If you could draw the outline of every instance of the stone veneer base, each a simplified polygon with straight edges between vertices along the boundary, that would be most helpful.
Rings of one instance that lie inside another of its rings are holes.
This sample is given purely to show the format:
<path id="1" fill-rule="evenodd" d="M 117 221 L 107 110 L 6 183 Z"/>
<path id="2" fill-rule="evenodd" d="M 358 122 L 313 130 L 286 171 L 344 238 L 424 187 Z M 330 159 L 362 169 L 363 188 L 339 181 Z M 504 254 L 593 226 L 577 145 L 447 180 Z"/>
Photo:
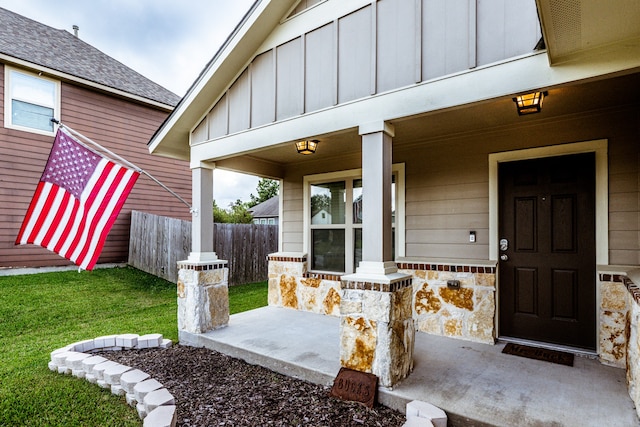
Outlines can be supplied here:
<path id="1" fill-rule="evenodd" d="M 631 278 L 623 274 L 616 274 L 600 273 L 599 277 L 601 288 L 600 313 L 600 355 L 601 362 L 626 369 L 628 392 L 636 407 L 636 411 L 640 417 L 640 288 Z M 637 274 L 633 275 L 637 280 Z"/>
<path id="2" fill-rule="evenodd" d="M 91 353 L 99 351 L 119 351 L 125 349 L 160 348 L 169 348 L 172 344 L 172 340 L 164 339 L 161 334 L 149 334 L 145 335 L 129 334 L 121 334 L 100 337 L 93 339 L 76 342 L 52 351 L 48 366 L 51 371 L 66 374 L 72 374 L 76 377 L 83 378 L 104 388 L 110 388 L 112 393 L 116 395 L 126 395 L 126 401 L 131 406 L 137 407 L 140 418 L 144 420 L 144 427 L 176 426 L 177 420 L 177 413 L 173 397 L 165 388 L 166 394 L 172 398 L 166 400 L 167 404 L 160 406 L 150 405 L 145 402 L 137 402 L 133 394 L 127 392 L 120 383 L 121 376 L 134 369 L 111 361 L 93 360 Z M 141 381 L 149 381 L 149 375 L 139 377 Z M 162 414 L 161 418 L 153 414 L 157 411 Z M 135 384 L 126 384 L 132 388 Z"/>
<path id="3" fill-rule="evenodd" d="M 490 344 L 495 343 L 495 297 L 496 269 L 495 265 L 484 265 L 442 264 L 422 262 L 397 262 L 398 272 L 411 276 L 413 285 L 412 307 L 416 330 L 432 334 Z M 306 254 L 286 253 L 269 255 L 269 305 L 335 316 L 339 316 L 339 304 L 344 292 L 341 280 L 348 279 L 350 275 L 338 275 L 330 273 L 307 271 L 308 258 Z M 349 282 L 347 288 L 383 291 L 393 291 L 391 282 L 364 281 Z M 461 288 L 456 290 L 447 288 L 447 280 L 460 280 Z M 400 286 L 394 283 L 394 287 Z"/>
<path id="4" fill-rule="evenodd" d="M 377 376 L 382 387 L 392 387 L 408 376 L 413 367 L 413 356 L 415 340 L 415 330 L 411 307 L 412 295 L 412 279 L 410 275 L 396 273 L 388 275 L 382 275 L 378 278 L 357 274 L 344 276 L 341 283 L 342 292 L 340 310 L 341 315 L 340 328 L 340 360 L 341 366 L 363 372 L 371 373 Z"/>
<path id="5" fill-rule="evenodd" d="M 228 275 L 227 261 L 220 260 L 203 263 L 194 263 L 186 261 L 177 262 L 178 270 L 177 292 L 178 296 L 178 329 L 193 333 L 203 333 L 215 329 L 227 326 L 229 320 Z"/>

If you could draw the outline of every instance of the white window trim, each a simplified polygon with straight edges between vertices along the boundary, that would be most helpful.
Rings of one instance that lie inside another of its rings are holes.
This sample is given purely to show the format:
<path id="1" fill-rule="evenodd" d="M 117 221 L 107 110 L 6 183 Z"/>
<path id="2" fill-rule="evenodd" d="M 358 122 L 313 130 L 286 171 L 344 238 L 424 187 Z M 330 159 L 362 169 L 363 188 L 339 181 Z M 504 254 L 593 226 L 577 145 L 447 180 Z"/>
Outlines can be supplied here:
<path id="1" fill-rule="evenodd" d="M 5 65 L 5 76 L 4 111 L 4 127 L 37 134 L 49 136 L 55 136 L 55 126 L 52 131 L 47 131 L 24 126 L 14 125 L 12 122 L 12 104 L 13 96 L 12 91 L 11 76 L 12 72 L 17 72 L 34 78 L 48 81 L 54 83 L 55 89 L 55 98 L 53 107 L 54 111 L 54 118 L 60 120 L 61 102 L 61 88 L 60 81 L 46 77 L 40 75 L 29 71 Z"/>
<path id="2" fill-rule="evenodd" d="M 309 175 L 303 176 L 303 250 L 310 258 L 312 254 L 310 245 L 311 243 L 311 222 L 310 211 L 311 185 L 314 184 L 350 179 L 362 179 L 362 168 L 355 169 L 319 174 Z M 395 201 L 396 205 L 395 224 L 395 255 L 396 259 L 405 256 L 405 166 L 404 162 L 392 165 L 392 171 L 396 176 L 396 190 Z M 345 237 L 345 253 L 353 253 L 353 242 Z M 352 215 L 352 206 L 346 206 L 345 215 Z M 351 185 L 347 185 L 346 191 L 351 191 Z M 346 262 L 345 267 L 349 267 L 350 263 Z M 353 266 L 353 273 L 357 266 Z M 346 227 L 346 224 L 337 224 Z M 332 228 L 329 225 L 325 228 Z"/>

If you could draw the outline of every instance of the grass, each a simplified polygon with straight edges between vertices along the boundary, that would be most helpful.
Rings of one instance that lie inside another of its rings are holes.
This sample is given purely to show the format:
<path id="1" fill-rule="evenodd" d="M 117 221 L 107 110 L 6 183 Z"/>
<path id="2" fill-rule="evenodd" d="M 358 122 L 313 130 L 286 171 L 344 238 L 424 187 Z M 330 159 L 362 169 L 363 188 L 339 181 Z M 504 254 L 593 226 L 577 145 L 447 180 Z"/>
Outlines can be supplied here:
<path id="1" fill-rule="evenodd" d="M 175 284 L 131 268 L 114 268 L 79 273 L 72 271 L 20 276 L 0 276 L 0 426 L 140 426 L 136 411 L 125 403 L 124 399 L 85 381 L 51 372 L 47 367 L 51 351 L 74 342 L 103 335 L 126 333 L 159 333 L 177 342 L 177 308 Z M 235 286 L 230 289 L 230 310 L 232 314 L 266 305 L 267 284 L 262 282 L 248 285 Z"/>

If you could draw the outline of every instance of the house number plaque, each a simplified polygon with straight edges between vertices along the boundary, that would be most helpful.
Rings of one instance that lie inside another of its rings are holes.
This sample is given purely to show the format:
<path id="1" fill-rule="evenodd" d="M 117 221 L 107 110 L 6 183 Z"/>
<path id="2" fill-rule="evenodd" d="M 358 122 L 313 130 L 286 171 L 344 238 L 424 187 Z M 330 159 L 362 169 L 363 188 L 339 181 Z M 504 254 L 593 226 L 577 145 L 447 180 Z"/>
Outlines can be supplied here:
<path id="1" fill-rule="evenodd" d="M 370 408 L 374 407 L 376 395 L 378 379 L 376 375 L 362 372 L 342 367 L 335 380 L 332 388 L 330 392 L 330 396 L 349 401 L 355 401 L 361 403 Z"/>

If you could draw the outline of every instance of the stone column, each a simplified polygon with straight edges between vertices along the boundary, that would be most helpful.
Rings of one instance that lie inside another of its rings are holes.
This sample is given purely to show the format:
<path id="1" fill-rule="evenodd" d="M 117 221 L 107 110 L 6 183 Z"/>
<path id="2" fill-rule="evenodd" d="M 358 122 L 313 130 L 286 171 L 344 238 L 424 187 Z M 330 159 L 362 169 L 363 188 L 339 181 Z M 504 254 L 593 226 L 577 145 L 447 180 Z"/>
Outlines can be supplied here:
<path id="1" fill-rule="evenodd" d="M 198 334 L 226 326 L 229 321 L 228 274 L 227 261 L 219 260 L 207 263 L 195 263 L 187 261 L 178 261 L 178 281 L 177 285 L 178 301 L 178 330 Z"/>
<path id="2" fill-rule="evenodd" d="M 340 337 L 340 358 L 341 366 L 363 372 L 371 373 L 377 376 L 381 386 L 391 387 L 408 376 L 413 368 L 413 357 L 415 334 L 414 322 L 412 316 L 412 278 L 397 274 L 397 278 L 391 278 L 385 283 L 369 281 L 342 280 L 342 295 L 340 309 L 341 314 Z"/>
<path id="3" fill-rule="evenodd" d="M 381 122 L 359 127 L 362 136 L 363 194 L 363 258 L 354 274 L 342 276 L 341 285 L 341 343 L 340 360 L 342 366 L 378 376 L 380 385 L 390 387 L 405 378 L 412 370 L 415 330 L 412 315 L 412 275 L 399 273 L 396 264 L 391 258 L 391 210 L 392 140 L 394 129 L 389 123 Z"/>
<path id="4" fill-rule="evenodd" d="M 227 261 L 219 260 L 214 250 L 213 223 L 213 166 L 202 163 L 192 168 L 192 201 L 194 210 L 192 218 L 192 250 L 187 260 L 178 262 L 178 281 L 177 285 L 178 303 L 178 330 L 199 334 L 214 329 L 227 326 L 229 319 L 228 280 Z"/>

